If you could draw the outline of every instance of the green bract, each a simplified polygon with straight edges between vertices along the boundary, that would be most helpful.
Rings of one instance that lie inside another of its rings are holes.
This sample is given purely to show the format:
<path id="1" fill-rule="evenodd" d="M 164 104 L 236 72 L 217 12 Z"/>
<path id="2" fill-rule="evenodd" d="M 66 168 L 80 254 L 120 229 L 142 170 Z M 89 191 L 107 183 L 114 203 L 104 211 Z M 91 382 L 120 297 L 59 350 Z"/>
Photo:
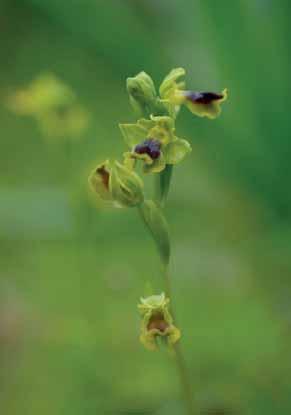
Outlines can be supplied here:
<path id="1" fill-rule="evenodd" d="M 191 147 L 188 142 L 175 136 L 175 127 L 173 118 L 166 116 L 151 116 L 149 120 L 143 118 L 139 120 L 134 124 L 120 124 L 120 128 L 126 143 L 132 151 L 124 153 L 126 166 L 134 166 L 134 162 L 130 164 L 130 159 L 137 160 L 142 160 L 144 163 L 144 173 L 158 173 L 165 169 L 167 164 L 176 164 L 183 160 L 186 155 L 191 152 Z"/>
<path id="2" fill-rule="evenodd" d="M 159 337 L 165 339 L 168 345 L 173 345 L 180 339 L 181 335 L 180 331 L 173 323 L 173 319 L 169 310 L 169 304 L 170 300 L 166 298 L 164 293 L 159 295 L 155 295 L 145 298 L 141 298 L 141 303 L 137 306 L 142 316 L 140 340 L 145 347 L 150 350 L 158 350 L 157 340 Z"/>
<path id="3" fill-rule="evenodd" d="M 89 176 L 89 182 L 92 190 L 96 193 L 99 198 L 109 205 L 115 207 L 134 207 L 139 205 L 144 201 L 143 190 L 143 183 L 140 177 L 136 173 L 120 163 L 116 161 L 112 162 L 106 160 L 95 168 Z"/>

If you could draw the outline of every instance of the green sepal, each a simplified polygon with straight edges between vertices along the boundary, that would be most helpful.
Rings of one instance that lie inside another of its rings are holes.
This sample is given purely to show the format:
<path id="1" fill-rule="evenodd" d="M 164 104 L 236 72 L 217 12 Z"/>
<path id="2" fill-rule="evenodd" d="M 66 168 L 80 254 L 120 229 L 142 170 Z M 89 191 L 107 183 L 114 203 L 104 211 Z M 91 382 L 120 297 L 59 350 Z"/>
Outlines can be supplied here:
<path id="1" fill-rule="evenodd" d="M 116 161 L 112 169 L 109 181 L 109 186 L 113 199 L 123 207 L 134 207 L 139 205 L 143 202 L 144 198 L 143 193 L 143 183 L 139 176 L 132 170 L 129 169 L 125 166 Z"/>
<path id="2" fill-rule="evenodd" d="M 187 140 L 177 138 L 176 140 L 169 143 L 166 147 L 164 151 L 165 153 L 165 159 L 167 164 L 172 164 L 174 165 L 182 161 L 187 154 L 191 153 L 192 149 L 190 144 Z"/>
<path id="3" fill-rule="evenodd" d="M 146 136 L 148 131 L 145 127 L 138 122 L 139 123 L 133 124 L 119 124 L 119 127 L 126 143 L 130 148 L 134 147 L 135 146 L 145 139 Z"/>
<path id="4" fill-rule="evenodd" d="M 140 214 L 144 222 L 148 228 L 155 242 L 158 249 L 159 254 L 163 263 L 166 265 L 169 263 L 170 255 L 170 240 L 167 221 L 166 220 L 161 209 L 151 200 L 145 200 L 139 207 Z"/>
<path id="5" fill-rule="evenodd" d="M 108 204 L 112 206 L 114 205 L 114 201 L 109 187 L 109 180 L 111 172 L 110 164 L 109 160 L 107 160 L 97 166 L 90 174 L 88 180 L 91 190 L 102 200 Z"/>

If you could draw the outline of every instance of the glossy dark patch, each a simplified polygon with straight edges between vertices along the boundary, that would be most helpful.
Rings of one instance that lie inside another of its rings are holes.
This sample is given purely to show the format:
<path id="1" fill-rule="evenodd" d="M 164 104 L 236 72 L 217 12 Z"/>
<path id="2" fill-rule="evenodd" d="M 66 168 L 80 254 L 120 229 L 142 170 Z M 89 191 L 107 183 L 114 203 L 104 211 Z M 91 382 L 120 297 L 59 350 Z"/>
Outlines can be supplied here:
<path id="1" fill-rule="evenodd" d="M 194 92 L 190 91 L 186 93 L 185 94 L 186 98 L 192 102 L 194 103 L 207 105 L 215 101 L 219 100 L 223 98 L 223 95 L 221 94 L 210 92 Z"/>
<path id="2" fill-rule="evenodd" d="M 161 145 L 160 144 L 157 140 L 153 139 L 150 138 L 139 144 L 134 148 L 134 152 L 138 154 L 146 154 L 150 156 L 153 160 L 158 158 L 160 155 L 160 149 Z"/>
<path id="3" fill-rule="evenodd" d="M 103 183 L 107 190 L 108 188 L 109 190 L 109 174 L 107 170 L 106 170 L 104 166 L 101 167 L 96 169 L 96 173 L 100 175 Z"/>

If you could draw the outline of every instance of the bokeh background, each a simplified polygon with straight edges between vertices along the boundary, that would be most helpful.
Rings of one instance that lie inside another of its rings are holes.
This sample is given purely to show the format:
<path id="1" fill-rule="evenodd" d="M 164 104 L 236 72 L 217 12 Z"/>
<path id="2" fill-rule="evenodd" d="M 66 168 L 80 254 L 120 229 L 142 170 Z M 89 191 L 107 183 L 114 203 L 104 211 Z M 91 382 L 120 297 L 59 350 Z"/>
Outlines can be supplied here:
<path id="1" fill-rule="evenodd" d="M 133 209 L 113 211 L 96 207 L 88 197 L 86 176 L 94 164 L 108 157 L 118 157 L 125 148 L 117 124 L 134 120 L 125 88 L 125 78 L 145 69 L 159 83 L 170 69 L 181 65 L 187 69 L 187 84 L 193 89 L 220 90 L 227 86 L 230 94 L 221 117 L 214 121 L 196 118 L 184 109 L 178 119 L 178 134 L 192 141 L 193 153 L 175 171 L 166 214 L 170 223 L 173 242 L 172 274 L 175 306 L 183 335 L 182 343 L 199 413 L 215 415 L 237 414 L 256 415 L 286 414 L 291 412 L 291 327 L 291 213 L 290 72 L 290 2 L 286 0 L 239 0 L 235 1 L 187 0 L 70 0 L 0 0 L 0 99 L 0 171 L 0 412 L 8 415 L 185 414 L 175 366 L 165 351 L 154 353 L 144 350 L 138 341 L 139 319 L 136 307 L 139 297 L 147 293 L 149 280 L 153 291 L 161 292 L 163 288 L 158 259 L 151 240 Z M 7 97 L 45 72 L 53 73 L 75 91 L 79 103 L 90 112 L 90 124 L 79 139 L 45 137 L 34 119 L 15 115 L 7 105 Z"/>

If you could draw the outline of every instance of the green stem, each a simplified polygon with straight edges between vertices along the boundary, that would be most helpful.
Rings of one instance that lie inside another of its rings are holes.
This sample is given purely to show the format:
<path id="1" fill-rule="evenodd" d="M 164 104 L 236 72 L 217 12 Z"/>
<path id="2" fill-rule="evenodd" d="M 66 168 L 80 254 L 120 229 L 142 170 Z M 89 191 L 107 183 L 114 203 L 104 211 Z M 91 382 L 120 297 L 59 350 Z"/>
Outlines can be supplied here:
<path id="1" fill-rule="evenodd" d="M 173 345 L 175 359 L 180 379 L 181 385 L 183 392 L 187 408 L 188 415 L 194 415 L 195 413 L 194 408 L 194 404 L 191 385 L 189 378 L 186 362 L 182 351 L 179 342 Z M 171 287 L 171 281 L 169 271 L 169 267 L 164 265 L 165 292 L 168 298 L 172 298 L 171 295 L 172 290 Z M 173 305 L 171 305 L 171 314 L 176 322 L 175 313 L 173 310 Z"/>
<path id="2" fill-rule="evenodd" d="M 171 290 L 172 292 L 171 285 L 171 281 L 169 271 L 169 266 L 167 265 L 163 265 L 163 271 L 165 286 L 165 293 L 168 298 L 171 298 Z"/>
<path id="3" fill-rule="evenodd" d="M 167 164 L 165 168 L 161 173 L 157 175 L 155 183 L 155 200 L 162 208 L 165 205 L 169 191 L 173 170 L 173 165 L 171 165 Z"/>
<path id="4" fill-rule="evenodd" d="M 167 223 L 162 211 L 162 208 L 166 200 L 170 185 L 172 173 L 172 165 L 167 165 L 165 170 L 157 176 L 155 186 L 155 204 L 152 200 L 147 200 L 139 206 L 139 210 L 141 217 L 151 234 L 154 240 L 162 262 L 166 296 L 172 300 L 171 289 L 171 280 L 169 272 L 170 252 L 170 240 Z M 179 344 L 176 343 L 173 348 L 177 367 L 179 374 L 181 384 L 186 402 L 188 415 L 194 415 L 194 404 L 192 394 L 192 390 L 184 357 Z M 171 307 L 172 314 L 175 322 L 174 314 Z"/>
<path id="5" fill-rule="evenodd" d="M 188 415 L 194 415 L 194 404 L 192 390 L 187 368 L 186 362 L 182 352 L 180 344 L 176 343 L 173 348 L 174 350 L 175 359 L 185 400 L 187 407 Z M 155 195 L 156 200 L 157 200 L 162 208 L 164 206 L 167 198 L 170 186 L 173 170 L 173 165 L 167 165 L 165 169 L 158 177 L 156 182 Z M 172 300 L 172 296 L 171 281 L 169 270 L 169 264 L 163 266 L 163 271 L 165 283 L 165 289 L 167 297 Z M 173 310 L 173 306 L 171 306 L 171 310 L 175 322 L 175 314 Z"/>
<path id="6" fill-rule="evenodd" d="M 187 411 L 189 415 L 193 415 L 195 414 L 193 397 L 191 385 L 188 374 L 186 363 L 179 343 L 174 344 L 174 350 L 176 363 L 180 378 L 180 380 L 184 395 L 186 404 L 187 406 Z"/>

